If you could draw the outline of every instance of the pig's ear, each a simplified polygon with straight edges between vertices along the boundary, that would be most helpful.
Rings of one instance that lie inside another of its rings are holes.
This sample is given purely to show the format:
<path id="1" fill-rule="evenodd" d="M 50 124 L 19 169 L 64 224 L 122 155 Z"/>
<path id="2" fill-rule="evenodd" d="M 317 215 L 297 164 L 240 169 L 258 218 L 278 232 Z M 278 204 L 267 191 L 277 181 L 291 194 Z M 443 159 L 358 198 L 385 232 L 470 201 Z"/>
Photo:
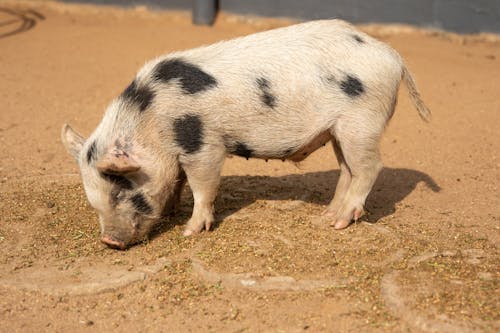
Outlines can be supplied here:
<path id="1" fill-rule="evenodd" d="M 126 152 L 120 149 L 114 148 L 102 156 L 96 164 L 96 167 L 100 172 L 108 174 L 124 174 L 128 173 L 137 172 L 140 168 L 140 166 L 135 159 Z"/>
<path id="2" fill-rule="evenodd" d="M 64 124 L 61 131 L 61 136 L 62 142 L 67 150 L 77 161 L 81 150 L 86 139 L 72 129 L 68 124 Z"/>

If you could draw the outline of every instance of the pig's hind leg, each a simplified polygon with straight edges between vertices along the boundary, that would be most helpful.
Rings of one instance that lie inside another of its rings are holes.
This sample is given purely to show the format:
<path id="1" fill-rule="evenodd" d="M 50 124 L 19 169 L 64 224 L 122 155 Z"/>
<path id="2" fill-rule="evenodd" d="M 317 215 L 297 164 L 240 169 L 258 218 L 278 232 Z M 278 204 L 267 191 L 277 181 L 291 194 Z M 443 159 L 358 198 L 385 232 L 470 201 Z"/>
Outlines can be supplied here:
<path id="1" fill-rule="evenodd" d="M 384 126 L 377 126 L 377 119 L 373 119 L 367 124 L 366 119 L 357 119 L 346 119 L 341 126 L 335 126 L 334 132 L 334 136 L 337 142 L 333 145 L 339 162 L 341 173 L 334 198 L 326 211 L 326 215 L 331 216 L 335 219 L 330 224 L 337 229 L 341 229 L 347 227 L 353 219 L 356 220 L 363 214 L 363 208 L 366 198 L 371 190 L 376 179 L 382 167 L 378 147 L 378 142 Z"/>
<path id="2" fill-rule="evenodd" d="M 347 165 L 342 151 L 340 145 L 334 137 L 332 140 L 332 145 L 339 165 L 340 173 L 339 178 L 337 183 L 334 197 L 328 206 L 323 212 L 322 215 L 328 216 L 335 217 L 342 204 L 351 183 L 351 173 Z"/>

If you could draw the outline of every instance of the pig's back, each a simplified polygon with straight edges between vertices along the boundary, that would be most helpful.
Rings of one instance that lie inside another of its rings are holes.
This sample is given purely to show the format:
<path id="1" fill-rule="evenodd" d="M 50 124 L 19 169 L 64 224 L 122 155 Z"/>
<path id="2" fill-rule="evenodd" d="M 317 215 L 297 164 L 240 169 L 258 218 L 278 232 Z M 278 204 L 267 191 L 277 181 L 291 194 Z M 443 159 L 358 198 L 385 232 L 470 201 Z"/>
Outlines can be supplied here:
<path id="1" fill-rule="evenodd" d="M 154 60 L 146 65 L 137 76 L 146 78 L 154 75 L 155 66 L 158 62 L 179 59 L 198 68 L 212 78 L 216 83 L 198 93 L 192 94 L 179 93 L 179 89 L 174 85 L 164 85 L 165 94 L 158 94 L 163 100 L 156 112 L 166 113 L 176 117 L 178 112 L 195 113 L 201 116 L 214 136 L 237 137 L 253 146 L 261 147 L 263 154 L 276 148 L 276 140 L 282 140 L 284 145 L 294 146 L 309 140 L 330 127 L 344 110 L 363 107 L 368 99 L 372 101 L 385 98 L 388 90 L 396 91 L 401 75 L 402 61 L 397 53 L 385 44 L 378 41 L 340 20 L 323 20 L 305 23 L 259 33 L 190 50 L 172 53 Z"/>

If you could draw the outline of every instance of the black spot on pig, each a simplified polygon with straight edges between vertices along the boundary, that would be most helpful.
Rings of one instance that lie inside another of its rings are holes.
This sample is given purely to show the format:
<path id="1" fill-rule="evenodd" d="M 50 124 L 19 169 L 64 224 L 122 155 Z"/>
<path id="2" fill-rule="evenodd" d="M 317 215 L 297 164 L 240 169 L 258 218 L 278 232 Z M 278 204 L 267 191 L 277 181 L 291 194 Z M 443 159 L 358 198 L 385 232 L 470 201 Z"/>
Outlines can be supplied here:
<path id="1" fill-rule="evenodd" d="M 347 77 L 340 83 L 340 87 L 344 93 L 351 97 L 356 97 L 362 94 L 365 90 L 363 85 L 361 81 L 357 78 L 356 77 L 351 75 L 347 75 Z"/>
<path id="2" fill-rule="evenodd" d="M 139 111 L 142 112 L 150 106 L 154 98 L 155 94 L 153 90 L 146 86 L 138 87 L 135 79 L 125 90 L 122 95 L 125 100 L 131 103 L 137 104 L 139 107 Z"/>
<path id="3" fill-rule="evenodd" d="M 276 97 L 271 93 L 270 88 L 270 82 L 265 78 L 260 77 L 256 81 L 257 85 L 261 92 L 261 93 L 260 97 L 262 102 L 267 106 L 271 108 L 275 108 L 276 106 Z"/>
<path id="4" fill-rule="evenodd" d="M 112 174 L 100 173 L 101 177 L 107 181 L 111 183 L 120 189 L 131 190 L 133 189 L 133 185 L 131 181 L 125 177 L 121 175 Z"/>
<path id="5" fill-rule="evenodd" d="M 136 211 L 142 214 L 151 214 L 153 211 L 152 207 L 149 204 L 142 193 L 137 193 L 131 197 L 130 200 L 132 203 Z"/>
<path id="6" fill-rule="evenodd" d="M 104 179 L 112 184 L 112 187 L 110 193 L 110 202 L 113 207 L 116 207 L 117 204 L 122 201 L 125 197 L 123 190 L 132 190 L 133 186 L 132 182 L 123 176 L 121 175 L 101 173 L 100 176 Z"/>
<path id="7" fill-rule="evenodd" d="M 365 43 L 364 38 L 363 40 L 360 36 L 356 35 L 352 35 L 352 36 L 356 42 L 360 43 L 361 44 Z"/>
<path id="8" fill-rule="evenodd" d="M 254 152 L 251 148 L 250 148 L 244 143 L 237 141 L 227 147 L 228 151 L 232 154 L 243 157 L 247 158 L 247 159 L 253 156 Z"/>
<path id="9" fill-rule="evenodd" d="M 261 99 L 265 105 L 266 105 L 271 108 L 277 107 L 276 106 L 276 99 L 273 95 L 268 92 L 264 92 L 261 97 Z"/>
<path id="10" fill-rule="evenodd" d="M 180 118 L 175 119 L 173 125 L 174 126 L 175 138 L 176 143 L 187 153 L 194 153 L 198 151 L 201 147 L 203 143 L 203 125 L 200 117 L 196 115 L 192 115 L 188 114 Z"/>
<path id="11" fill-rule="evenodd" d="M 93 141 L 88 150 L 86 155 L 87 161 L 88 165 L 89 164 L 94 160 L 95 160 L 97 152 L 97 147 L 96 141 Z"/>
<path id="12" fill-rule="evenodd" d="M 261 77 L 256 80 L 256 81 L 258 85 L 261 90 L 266 90 L 270 89 L 270 82 L 265 78 Z"/>
<path id="13" fill-rule="evenodd" d="M 168 84 L 172 79 L 179 79 L 180 84 L 182 89 L 185 94 L 193 94 L 204 91 L 217 86 L 217 82 L 215 78 L 198 67 L 183 60 L 179 59 L 171 59 L 167 60 L 163 60 L 157 64 L 154 70 L 154 79 Z"/>

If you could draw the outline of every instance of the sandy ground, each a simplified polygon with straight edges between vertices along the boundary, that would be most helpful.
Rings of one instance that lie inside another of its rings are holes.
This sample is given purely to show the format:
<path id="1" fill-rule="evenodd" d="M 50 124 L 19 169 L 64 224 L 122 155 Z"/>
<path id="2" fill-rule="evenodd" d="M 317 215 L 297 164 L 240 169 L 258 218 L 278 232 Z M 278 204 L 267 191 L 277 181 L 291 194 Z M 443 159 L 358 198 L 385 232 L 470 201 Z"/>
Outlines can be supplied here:
<path id="1" fill-rule="evenodd" d="M 361 222 L 337 232 L 318 216 L 331 197 L 339 174 L 331 146 L 323 147 L 298 166 L 290 163 L 233 158 L 226 161 L 217 204 L 217 225 L 213 231 L 189 238 L 182 237 L 182 228 L 192 209 L 191 192 L 185 189 L 180 215 L 165 222 L 150 240 L 125 251 L 111 250 L 99 243 L 97 217 L 86 201 L 75 164 L 58 139 L 61 126 L 66 120 L 87 136 L 97 125 L 108 102 L 122 91 L 145 61 L 157 55 L 288 24 L 284 21 L 251 19 L 220 15 L 214 27 L 192 27 L 188 13 L 151 13 L 143 9 L 120 10 L 49 3 L 0 1 L 0 246 L 0 331 L 90 331 L 317 332 L 492 332 L 500 330 L 499 258 L 498 253 L 500 218 L 500 98 L 500 44 L 495 36 L 465 37 L 405 28 L 366 27 L 367 31 L 396 48 L 406 60 L 434 117 L 430 125 L 421 122 L 402 88 L 399 105 L 380 145 L 385 166 L 367 202 L 367 214 Z"/>

